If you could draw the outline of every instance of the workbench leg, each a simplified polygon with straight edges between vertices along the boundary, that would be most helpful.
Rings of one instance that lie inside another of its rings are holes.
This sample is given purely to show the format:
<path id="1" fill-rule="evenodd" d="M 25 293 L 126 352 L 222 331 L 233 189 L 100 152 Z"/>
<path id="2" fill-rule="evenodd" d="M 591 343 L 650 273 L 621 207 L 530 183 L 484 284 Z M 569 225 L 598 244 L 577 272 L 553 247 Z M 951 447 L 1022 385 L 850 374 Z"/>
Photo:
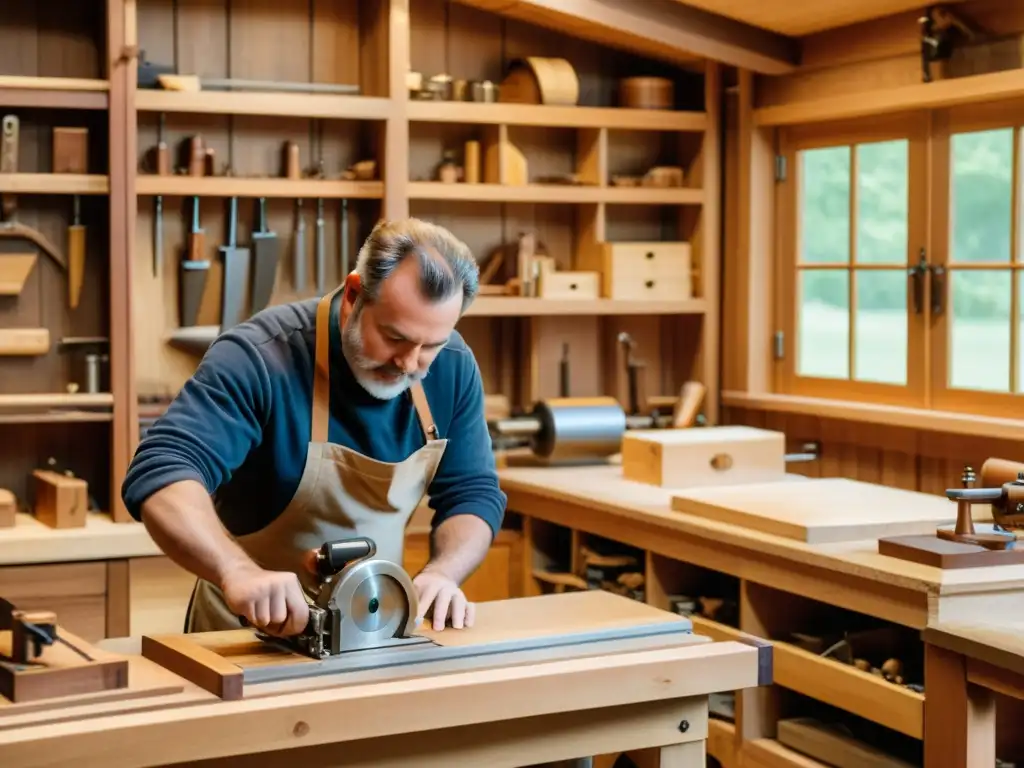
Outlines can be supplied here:
<path id="1" fill-rule="evenodd" d="M 926 643 L 925 647 L 924 768 L 968 768 L 996 765 L 996 709 L 993 691 L 969 684 L 965 656 Z"/>
<path id="2" fill-rule="evenodd" d="M 706 768 L 706 744 L 704 740 L 697 741 L 663 747 L 659 751 L 659 768 Z"/>

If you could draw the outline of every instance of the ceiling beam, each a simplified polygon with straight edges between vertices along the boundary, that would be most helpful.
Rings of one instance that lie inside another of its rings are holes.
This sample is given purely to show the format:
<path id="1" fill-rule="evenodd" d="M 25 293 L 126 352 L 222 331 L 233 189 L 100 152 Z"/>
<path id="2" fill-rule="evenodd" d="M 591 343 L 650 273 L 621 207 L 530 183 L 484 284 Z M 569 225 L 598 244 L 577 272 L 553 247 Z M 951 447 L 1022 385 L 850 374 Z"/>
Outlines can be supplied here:
<path id="1" fill-rule="evenodd" d="M 673 62 L 691 61 L 696 57 L 709 59 L 762 74 L 785 74 L 795 70 L 799 62 L 799 44 L 796 40 L 671 0 L 455 0 L 460 3 L 563 32 L 580 38 Z"/>

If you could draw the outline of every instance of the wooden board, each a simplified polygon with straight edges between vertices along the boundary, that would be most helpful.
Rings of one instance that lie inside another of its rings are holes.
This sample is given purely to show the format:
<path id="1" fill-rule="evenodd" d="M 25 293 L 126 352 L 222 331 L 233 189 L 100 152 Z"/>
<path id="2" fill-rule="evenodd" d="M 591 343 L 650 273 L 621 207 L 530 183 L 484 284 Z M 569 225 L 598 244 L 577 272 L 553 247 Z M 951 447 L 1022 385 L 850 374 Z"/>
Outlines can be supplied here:
<path id="1" fill-rule="evenodd" d="M 956 517 L 956 505 L 942 496 L 926 494 L 843 478 L 811 479 L 801 483 L 774 483 L 685 490 L 672 495 L 672 508 L 677 511 L 811 544 L 857 541 L 882 537 L 934 533 L 937 526 L 954 522 Z M 973 516 L 976 521 L 991 520 L 991 509 L 984 505 L 976 505 Z"/>
<path id="2" fill-rule="evenodd" d="M 840 728 L 828 725 L 811 718 L 792 718 L 778 721 L 777 742 L 835 768 L 912 768 L 911 764 L 891 756 L 866 743 L 846 735 Z"/>
<path id="3" fill-rule="evenodd" d="M 942 569 L 974 568 L 1001 565 L 1024 564 L 1024 548 L 992 551 L 978 545 L 942 539 L 934 535 L 922 535 L 918 536 L 900 536 L 878 539 L 878 554 Z"/>
<path id="4" fill-rule="evenodd" d="M 16 664 L 7 662 L 0 664 L 0 699 L 12 703 L 31 702 L 65 696 L 121 689 L 127 686 L 128 669 L 126 660 L 93 648 L 88 643 L 59 627 L 58 636 L 90 656 L 92 660 L 87 660 L 63 643 L 58 642 L 42 648 L 42 653 L 34 660 L 42 666 Z M 12 651 L 12 631 L 3 629 L 0 633 L 0 656 L 10 658 Z"/>
<path id="5" fill-rule="evenodd" d="M 614 636 L 615 630 L 634 630 L 645 627 L 660 628 L 670 625 L 688 626 L 688 621 L 679 615 L 600 590 L 495 601 L 478 604 L 474 627 L 458 630 L 451 628 L 438 631 L 423 627 L 416 633 L 443 647 L 482 647 L 513 641 L 535 639 L 565 642 L 578 635 L 581 640 L 603 630 Z M 243 672 L 248 669 L 318 663 L 311 658 L 272 646 L 262 641 L 249 629 L 227 631 L 142 637 L 141 654 L 197 685 L 225 699 L 243 698 Z"/>

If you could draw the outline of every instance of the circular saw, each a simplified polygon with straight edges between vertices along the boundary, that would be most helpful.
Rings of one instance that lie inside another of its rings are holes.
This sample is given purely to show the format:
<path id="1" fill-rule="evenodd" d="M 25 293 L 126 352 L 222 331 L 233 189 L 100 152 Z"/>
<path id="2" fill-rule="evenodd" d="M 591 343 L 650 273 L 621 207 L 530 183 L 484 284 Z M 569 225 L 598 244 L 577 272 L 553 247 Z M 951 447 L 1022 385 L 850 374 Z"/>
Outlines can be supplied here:
<path id="1" fill-rule="evenodd" d="M 376 546 L 370 538 L 362 537 L 326 543 L 314 553 L 316 570 L 321 582 L 311 606 L 306 629 L 299 635 L 287 638 L 276 638 L 260 633 L 263 639 L 321 660 L 345 652 L 381 648 L 429 641 L 413 634 L 417 624 L 418 599 L 411 579 L 402 567 L 390 561 L 375 558 Z"/>

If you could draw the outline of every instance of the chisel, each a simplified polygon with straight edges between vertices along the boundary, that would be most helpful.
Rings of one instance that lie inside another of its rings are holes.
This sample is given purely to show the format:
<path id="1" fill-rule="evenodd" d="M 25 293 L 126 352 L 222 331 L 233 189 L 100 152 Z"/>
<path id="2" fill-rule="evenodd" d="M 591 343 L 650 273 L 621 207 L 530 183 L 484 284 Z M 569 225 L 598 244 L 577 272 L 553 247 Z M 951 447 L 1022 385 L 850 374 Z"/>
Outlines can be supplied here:
<path id="1" fill-rule="evenodd" d="M 162 273 L 163 257 L 163 195 L 155 195 L 154 200 L 154 244 L 153 275 L 158 278 Z M 165 115 L 161 113 L 159 117 L 157 142 L 155 150 L 155 174 L 162 176 L 170 174 L 169 148 L 164 138 Z"/>
<path id="2" fill-rule="evenodd" d="M 269 304 L 275 283 L 279 257 L 276 233 L 267 230 L 266 198 L 259 198 L 257 212 L 258 230 L 251 233 L 253 262 L 252 291 L 252 313 L 255 314 L 263 309 Z"/>
<path id="3" fill-rule="evenodd" d="M 189 244 L 185 259 L 181 263 L 180 292 L 180 325 L 184 327 L 196 325 L 211 262 L 203 257 L 205 250 L 205 232 L 200 227 L 200 199 L 196 195 L 193 199 L 192 221 Z"/>
<path id="4" fill-rule="evenodd" d="M 221 317 L 221 331 L 230 329 L 245 319 L 244 314 L 250 253 L 248 249 L 237 245 L 238 197 L 231 197 L 229 201 L 228 220 L 228 243 L 219 248 L 222 259 L 223 273 Z"/>
<path id="5" fill-rule="evenodd" d="M 318 198 L 316 204 L 315 256 L 316 284 L 317 296 L 323 296 L 325 292 L 325 253 L 324 249 L 325 245 L 324 238 L 324 199 Z"/>
<path id="6" fill-rule="evenodd" d="M 293 280 L 295 291 L 301 294 L 305 289 L 306 278 L 305 274 L 306 260 L 305 237 L 305 222 L 302 211 L 302 199 L 297 199 L 296 204 L 296 227 L 294 237 L 294 247 Z"/>
<path id="7" fill-rule="evenodd" d="M 73 195 L 73 222 L 68 229 L 68 250 L 67 254 L 68 264 L 69 307 L 73 309 L 78 307 L 84 278 L 84 270 L 86 254 L 86 229 L 80 220 L 80 199 L 79 195 Z"/>
<path id="8" fill-rule="evenodd" d="M 348 202 L 346 198 L 342 198 L 340 206 L 339 221 L 340 230 L 339 235 L 340 265 L 339 263 L 339 283 L 343 283 L 347 277 L 350 271 L 349 256 L 349 232 L 348 209 Z"/>

